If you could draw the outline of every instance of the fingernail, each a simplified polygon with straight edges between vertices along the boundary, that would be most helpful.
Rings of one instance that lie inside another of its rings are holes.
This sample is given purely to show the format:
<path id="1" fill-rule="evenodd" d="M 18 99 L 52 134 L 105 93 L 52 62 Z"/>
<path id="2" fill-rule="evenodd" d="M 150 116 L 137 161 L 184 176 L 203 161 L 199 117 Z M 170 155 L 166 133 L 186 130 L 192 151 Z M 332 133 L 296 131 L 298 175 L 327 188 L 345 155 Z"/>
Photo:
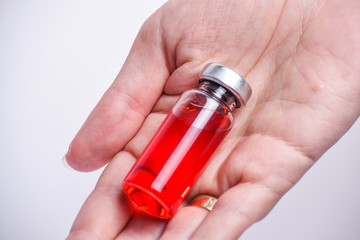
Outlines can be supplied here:
<path id="1" fill-rule="evenodd" d="M 62 159 L 62 161 L 65 167 L 66 168 L 71 171 L 78 172 L 70 166 L 67 161 L 66 156 L 66 154 Z"/>

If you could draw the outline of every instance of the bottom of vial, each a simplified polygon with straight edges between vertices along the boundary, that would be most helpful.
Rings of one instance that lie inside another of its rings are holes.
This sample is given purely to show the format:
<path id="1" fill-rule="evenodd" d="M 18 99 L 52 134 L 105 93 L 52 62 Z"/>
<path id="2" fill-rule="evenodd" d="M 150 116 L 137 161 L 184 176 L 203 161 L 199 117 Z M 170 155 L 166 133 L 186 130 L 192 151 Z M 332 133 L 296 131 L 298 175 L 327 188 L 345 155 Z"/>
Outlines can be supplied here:
<path id="1" fill-rule="evenodd" d="M 170 219 L 172 216 L 161 201 L 155 196 L 150 192 L 138 186 L 124 182 L 122 186 L 126 194 L 136 205 L 149 214 L 159 218 L 168 219 Z"/>

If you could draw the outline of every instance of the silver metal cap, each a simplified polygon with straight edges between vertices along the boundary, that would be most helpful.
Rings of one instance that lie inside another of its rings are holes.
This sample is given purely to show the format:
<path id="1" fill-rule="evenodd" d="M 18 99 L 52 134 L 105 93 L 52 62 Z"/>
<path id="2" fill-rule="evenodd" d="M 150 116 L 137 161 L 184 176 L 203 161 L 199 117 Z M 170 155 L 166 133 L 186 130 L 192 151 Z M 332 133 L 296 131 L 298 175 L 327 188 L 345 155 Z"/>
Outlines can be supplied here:
<path id="1" fill-rule="evenodd" d="M 236 98 L 236 107 L 238 108 L 246 104 L 250 97 L 252 93 L 251 87 L 249 85 L 239 74 L 227 67 L 220 64 L 214 63 L 208 63 L 204 68 L 200 74 L 199 78 L 199 82 L 206 80 L 212 81 L 220 85 L 230 91 Z"/>

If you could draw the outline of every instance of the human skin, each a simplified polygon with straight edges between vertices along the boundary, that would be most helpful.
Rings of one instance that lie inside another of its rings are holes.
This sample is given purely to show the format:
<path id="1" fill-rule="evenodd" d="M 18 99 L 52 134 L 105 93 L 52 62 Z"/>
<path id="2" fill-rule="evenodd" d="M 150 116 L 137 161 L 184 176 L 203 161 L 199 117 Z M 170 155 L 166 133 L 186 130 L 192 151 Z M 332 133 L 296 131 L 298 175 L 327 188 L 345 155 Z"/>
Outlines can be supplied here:
<path id="1" fill-rule="evenodd" d="M 335 1 L 281 0 L 270 1 L 208 0 L 174 0 L 166 3 L 145 22 L 136 39 L 126 61 L 116 79 L 95 108 L 73 140 L 66 155 L 66 161 L 73 168 L 80 171 L 92 171 L 108 163 L 95 188 L 82 207 L 67 239 L 236 239 L 255 222 L 261 220 L 274 206 L 278 201 L 331 146 L 347 131 L 360 115 L 360 0 Z M 208 62 L 216 62 L 226 65 L 242 75 L 249 83 L 253 91 L 251 99 L 242 110 L 234 112 L 235 120 L 234 126 L 187 197 L 185 203 L 197 195 L 206 193 L 217 197 L 218 201 L 211 212 L 195 206 L 184 206 L 170 221 L 157 219 L 138 212 L 131 207 L 121 187 L 122 180 L 144 148 L 181 93 L 190 88 L 197 87 L 197 75 Z"/>

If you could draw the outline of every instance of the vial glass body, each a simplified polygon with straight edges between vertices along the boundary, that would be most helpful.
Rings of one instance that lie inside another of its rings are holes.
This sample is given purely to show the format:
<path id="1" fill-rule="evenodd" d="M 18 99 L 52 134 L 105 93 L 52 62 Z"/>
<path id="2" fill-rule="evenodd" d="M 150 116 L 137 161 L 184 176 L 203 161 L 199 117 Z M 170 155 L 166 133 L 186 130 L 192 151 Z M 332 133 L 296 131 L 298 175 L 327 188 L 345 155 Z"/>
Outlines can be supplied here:
<path id="1" fill-rule="evenodd" d="M 216 84 L 205 82 L 197 89 L 189 90 L 183 94 L 166 118 L 126 177 L 123 182 L 123 187 L 126 193 L 132 201 L 148 213 L 161 218 L 171 218 L 179 207 L 202 172 L 212 155 L 230 130 L 233 124 L 233 119 L 231 111 L 235 100 L 225 89 Z"/>

